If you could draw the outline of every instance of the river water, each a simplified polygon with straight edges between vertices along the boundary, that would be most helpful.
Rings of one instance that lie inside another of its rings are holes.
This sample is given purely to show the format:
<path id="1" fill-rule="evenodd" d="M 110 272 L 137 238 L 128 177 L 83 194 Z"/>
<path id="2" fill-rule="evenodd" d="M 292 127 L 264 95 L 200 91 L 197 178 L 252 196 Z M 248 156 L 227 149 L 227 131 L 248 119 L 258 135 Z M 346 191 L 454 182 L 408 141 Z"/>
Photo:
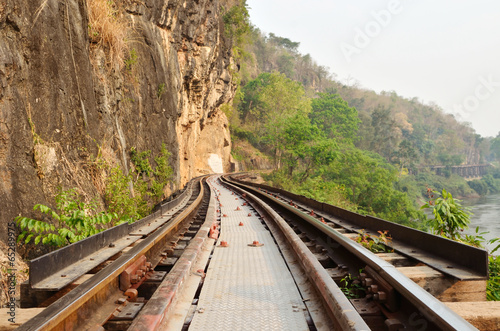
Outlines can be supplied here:
<path id="1" fill-rule="evenodd" d="M 472 212 L 470 228 L 467 232 L 474 235 L 476 227 L 479 227 L 479 232 L 490 232 L 482 236 L 487 240 L 500 237 L 500 194 L 496 194 L 494 195 L 488 195 L 480 198 L 470 199 L 464 199 L 462 203 L 466 206 L 470 207 Z M 496 244 L 487 246 L 490 250 L 500 243 L 497 242 Z M 495 256 L 500 254 L 500 249 L 495 252 Z"/>

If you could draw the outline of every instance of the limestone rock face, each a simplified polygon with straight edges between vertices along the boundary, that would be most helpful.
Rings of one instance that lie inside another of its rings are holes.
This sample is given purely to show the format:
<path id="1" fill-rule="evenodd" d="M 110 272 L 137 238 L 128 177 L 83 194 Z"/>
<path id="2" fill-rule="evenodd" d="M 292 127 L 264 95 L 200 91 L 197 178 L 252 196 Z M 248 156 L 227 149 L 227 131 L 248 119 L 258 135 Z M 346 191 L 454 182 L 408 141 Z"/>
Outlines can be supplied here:
<path id="1" fill-rule="evenodd" d="M 127 172 L 130 168 L 129 149 L 150 150 L 156 155 L 164 142 L 172 154 L 170 161 L 175 177 L 170 190 L 176 190 L 194 176 L 213 172 L 208 160 L 214 155 L 220 158 L 224 170 L 229 170 L 230 142 L 227 119 L 219 107 L 233 98 L 235 87 L 231 78 L 231 44 L 225 38 L 221 9 L 226 1 L 210 0 L 115 0 L 113 18 L 122 21 L 126 36 L 122 62 L 113 61 L 109 44 L 95 42 L 89 18 L 89 3 L 85 0 L 3 0 L 0 4 L 0 238 L 6 240 L 6 224 L 19 214 L 30 216 L 33 205 L 37 203 L 53 204 L 52 199 L 59 187 L 68 188 L 75 187 L 88 198 L 102 195 L 106 176 L 96 166 L 96 159 L 101 158 L 112 165 L 121 165 Z"/>

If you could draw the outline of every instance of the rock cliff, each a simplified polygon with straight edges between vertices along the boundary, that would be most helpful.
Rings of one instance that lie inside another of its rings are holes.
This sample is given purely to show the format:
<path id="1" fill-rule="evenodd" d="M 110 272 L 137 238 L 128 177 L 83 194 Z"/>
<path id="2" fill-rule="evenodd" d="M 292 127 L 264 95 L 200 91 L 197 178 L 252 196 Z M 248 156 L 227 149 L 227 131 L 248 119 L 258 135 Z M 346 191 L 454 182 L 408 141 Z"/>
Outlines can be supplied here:
<path id="1" fill-rule="evenodd" d="M 118 0 L 111 2 L 103 0 L 5 0 L 0 3 L 0 200 L 1 240 L 6 240 L 6 223 L 18 214 L 29 215 L 35 203 L 50 204 L 58 187 L 68 188 L 75 187 L 88 198 L 102 195 L 106 174 L 100 170 L 96 161 L 99 157 L 111 164 L 119 164 L 126 171 L 131 168 L 129 149 L 151 150 L 153 155 L 159 151 L 164 142 L 171 153 L 170 164 L 174 171 L 174 180 L 169 190 L 176 190 L 194 176 L 213 172 L 214 162 L 225 170 L 229 168 L 230 142 L 227 119 L 219 107 L 233 98 L 235 88 L 231 76 L 231 43 L 225 38 L 222 8 L 226 1 L 212 0 Z M 98 4 L 111 6 L 107 14 Z"/>

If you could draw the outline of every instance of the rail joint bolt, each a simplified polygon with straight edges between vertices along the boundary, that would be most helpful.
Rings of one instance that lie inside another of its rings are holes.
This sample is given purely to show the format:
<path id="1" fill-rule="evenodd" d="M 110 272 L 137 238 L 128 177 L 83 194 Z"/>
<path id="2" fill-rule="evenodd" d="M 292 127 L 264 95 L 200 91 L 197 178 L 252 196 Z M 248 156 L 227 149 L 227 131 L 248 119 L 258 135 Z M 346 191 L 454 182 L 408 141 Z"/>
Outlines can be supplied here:
<path id="1" fill-rule="evenodd" d="M 375 295 L 374 294 L 374 299 L 380 302 L 381 303 L 383 303 L 387 301 L 387 295 L 386 293 L 382 291 L 378 291 Z M 375 298 L 375 296 L 376 294 L 377 298 Z"/>

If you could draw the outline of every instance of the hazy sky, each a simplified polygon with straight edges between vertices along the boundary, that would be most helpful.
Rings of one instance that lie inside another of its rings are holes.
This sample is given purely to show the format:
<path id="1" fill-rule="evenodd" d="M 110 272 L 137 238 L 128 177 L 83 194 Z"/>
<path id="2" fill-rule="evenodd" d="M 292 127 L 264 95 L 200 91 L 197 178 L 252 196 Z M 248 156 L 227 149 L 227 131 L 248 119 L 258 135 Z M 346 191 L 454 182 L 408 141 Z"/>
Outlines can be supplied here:
<path id="1" fill-rule="evenodd" d="M 476 131 L 484 136 L 496 136 L 500 130 L 500 0 L 441 0 L 437 1 L 423 0 L 306 0 L 246 0 L 249 6 L 252 23 L 266 33 L 272 32 L 300 43 L 300 53 L 310 53 L 318 64 L 328 66 L 341 82 L 352 84 L 356 82 L 361 86 L 380 92 L 393 90 L 405 97 L 417 97 L 425 103 L 435 102 L 447 112 L 455 114 L 461 121 L 471 122 Z"/>

